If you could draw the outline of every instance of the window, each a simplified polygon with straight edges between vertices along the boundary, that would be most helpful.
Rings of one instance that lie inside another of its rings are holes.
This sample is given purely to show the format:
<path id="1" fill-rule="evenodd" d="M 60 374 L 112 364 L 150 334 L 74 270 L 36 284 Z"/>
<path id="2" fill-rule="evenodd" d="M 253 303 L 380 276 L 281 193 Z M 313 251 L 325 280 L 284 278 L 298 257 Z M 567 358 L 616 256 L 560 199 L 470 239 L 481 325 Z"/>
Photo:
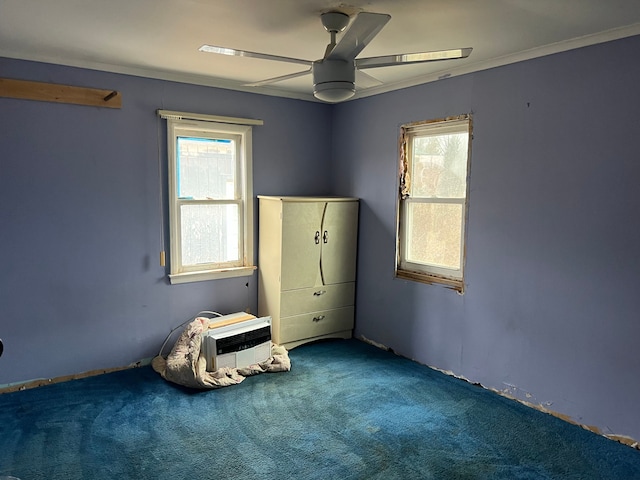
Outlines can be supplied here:
<path id="1" fill-rule="evenodd" d="M 400 174 L 397 225 L 397 250 L 396 277 L 430 283 L 444 284 L 462 292 L 464 287 L 465 227 L 468 201 L 468 179 L 471 137 L 471 115 L 464 115 L 458 117 L 435 121 L 408 124 L 401 127 L 400 150 Z"/>
<path id="2" fill-rule="evenodd" d="M 170 239 L 170 283 L 180 283 L 238 276 L 251 275 L 255 269 L 253 265 L 253 208 L 251 169 L 251 126 L 210 121 L 225 118 L 193 115 L 196 119 L 186 118 L 173 112 L 159 111 L 160 116 L 167 119 Z"/>

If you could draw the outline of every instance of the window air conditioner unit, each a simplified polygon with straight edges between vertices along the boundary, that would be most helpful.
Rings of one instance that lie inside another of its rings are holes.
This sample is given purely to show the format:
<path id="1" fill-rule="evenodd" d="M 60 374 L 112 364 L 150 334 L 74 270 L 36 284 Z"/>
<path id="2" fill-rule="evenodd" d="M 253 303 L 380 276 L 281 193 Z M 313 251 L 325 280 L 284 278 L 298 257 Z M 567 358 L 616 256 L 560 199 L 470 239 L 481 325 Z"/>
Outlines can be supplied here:
<path id="1" fill-rule="evenodd" d="M 206 359 L 206 371 L 214 371 L 224 367 L 237 368 L 243 368 L 266 361 L 271 356 L 271 317 L 257 317 L 244 313 L 237 313 L 217 318 L 202 335 L 202 352 Z"/>

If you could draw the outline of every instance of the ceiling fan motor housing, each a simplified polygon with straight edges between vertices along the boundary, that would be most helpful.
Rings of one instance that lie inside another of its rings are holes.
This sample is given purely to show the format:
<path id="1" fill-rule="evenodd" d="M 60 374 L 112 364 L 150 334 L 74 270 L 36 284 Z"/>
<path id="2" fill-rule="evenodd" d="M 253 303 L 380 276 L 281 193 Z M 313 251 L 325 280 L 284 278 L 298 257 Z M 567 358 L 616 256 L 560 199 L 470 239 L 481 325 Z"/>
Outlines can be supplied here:
<path id="1" fill-rule="evenodd" d="M 353 61 L 348 61 L 335 59 L 333 60 L 325 59 L 313 62 L 312 71 L 313 69 L 314 96 L 318 99 L 329 102 L 338 102 L 343 101 L 351 97 L 355 94 L 355 65 Z"/>

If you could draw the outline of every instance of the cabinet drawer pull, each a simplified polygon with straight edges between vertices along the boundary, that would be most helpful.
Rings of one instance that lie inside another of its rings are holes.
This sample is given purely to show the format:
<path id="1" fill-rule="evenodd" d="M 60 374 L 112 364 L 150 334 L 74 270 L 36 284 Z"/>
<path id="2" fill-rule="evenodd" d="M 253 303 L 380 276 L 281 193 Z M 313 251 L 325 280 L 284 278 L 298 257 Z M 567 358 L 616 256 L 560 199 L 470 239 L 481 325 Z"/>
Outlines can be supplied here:
<path id="1" fill-rule="evenodd" d="M 325 230 L 323 234 L 323 241 L 325 244 L 328 243 L 328 231 Z"/>
<path id="2" fill-rule="evenodd" d="M 325 315 L 320 315 L 312 318 L 313 322 L 318 322 L 324 319 L 325 317 Z"/>
<path id="3" fill-rule="evenodd" d="M 319 244 L 320 242 L 320 232 L 316 230 L 314 240 L 315 240 L 315 244 Z"/>
<path id="4" fill-rule="evenodd" d="M 313 295 L 317 297 L 318 296 L 320 296 L 326 293 L 326 291 L 322 290 L 320 290 L 313 293 Z"/>

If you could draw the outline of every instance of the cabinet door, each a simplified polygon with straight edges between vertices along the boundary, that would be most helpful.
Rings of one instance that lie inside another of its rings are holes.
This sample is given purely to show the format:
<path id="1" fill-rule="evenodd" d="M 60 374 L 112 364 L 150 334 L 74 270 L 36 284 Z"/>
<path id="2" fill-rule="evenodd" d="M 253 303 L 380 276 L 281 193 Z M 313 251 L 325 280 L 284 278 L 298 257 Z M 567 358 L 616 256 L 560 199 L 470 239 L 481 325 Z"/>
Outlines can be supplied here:
<path id="1" fill-rule="evenodd" d="M 314 287 L 320 271 L 320 255 L 322 244 L 322 236 L 321 225 L 325 202 L 284 202 L 282 214 L 282 254 L 281 289 L 285 290 Z"/>
<path id="2" fill-rule="evenodd" d="M 358 215 L 358 201 L 348 202 L 327 202 L 322 228 L 322 246 L 321 263 L 322 279 L 324 284 L 331 284 L 355 281 L 356 271 L 357 233 Z"/>

